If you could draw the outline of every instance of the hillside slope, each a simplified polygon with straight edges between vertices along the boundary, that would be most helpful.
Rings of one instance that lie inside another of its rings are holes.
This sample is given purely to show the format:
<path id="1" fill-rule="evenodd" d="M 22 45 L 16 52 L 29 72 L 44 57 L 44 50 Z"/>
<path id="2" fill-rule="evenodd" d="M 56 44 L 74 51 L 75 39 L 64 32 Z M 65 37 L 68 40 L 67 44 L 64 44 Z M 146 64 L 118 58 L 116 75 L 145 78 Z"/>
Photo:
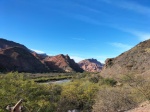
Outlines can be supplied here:
<path id="1" fill-rule="evenodd" d="M 48 72 L 48 68 L 43 64 L 36 58 L 27 50 L 19 47 L 13 47 L 11 48 L 5 49 L 0 51 L 0 69 L 1 73 L 3 71 L 8 72 L 12 71 L 25 72 Z"/>
<path id="2" fill-rule="evenodd" d="M 5 49 L 12 47 L 19 47 L 24 49 L 29 50 L 27 47 L 21 44 L 17 43 L 13 41 L 5 40 L 7 39 L 0 38 L 0 50 Z"/>
<path id="3" fill-rule="evenodd" d="M 101 73 L 101 75 L 108 77 L 114 77 L 118 75 L 129 74 L 138 74 L 149 75 L 150 73 L 150 40 L 148 40 L 143 42 L 142 42 L 137 45 L 128 51 L 123 53 L 117 57 L 115 58 L 107 59 L 105 63 L 105 65 L 102 70 Z"/>

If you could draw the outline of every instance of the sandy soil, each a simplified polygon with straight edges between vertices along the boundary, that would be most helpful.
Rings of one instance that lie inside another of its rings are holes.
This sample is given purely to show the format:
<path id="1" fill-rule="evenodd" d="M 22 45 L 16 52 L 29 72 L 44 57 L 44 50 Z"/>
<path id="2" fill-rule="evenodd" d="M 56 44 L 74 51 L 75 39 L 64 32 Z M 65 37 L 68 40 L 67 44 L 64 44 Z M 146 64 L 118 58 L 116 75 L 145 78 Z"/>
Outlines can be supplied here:
<path id="1" fill-rule="evenodd" d="M 140 105 L 138 105 L 140 106 L 136 108 L 125 112 L 150 112 L 150 103 L 147 101 L 145 102 Z"/>

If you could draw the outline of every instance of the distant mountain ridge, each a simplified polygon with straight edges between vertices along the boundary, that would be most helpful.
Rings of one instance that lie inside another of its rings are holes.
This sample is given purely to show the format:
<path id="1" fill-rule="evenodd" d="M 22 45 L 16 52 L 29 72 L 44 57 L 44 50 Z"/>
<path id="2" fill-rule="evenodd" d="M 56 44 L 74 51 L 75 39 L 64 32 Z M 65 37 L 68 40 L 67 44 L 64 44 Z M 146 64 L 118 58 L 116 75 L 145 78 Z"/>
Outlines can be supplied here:
<path id="1" fill-rule="evenodd" d="M 76 62 L 72 59 L 69 59 L 71 58 L 67 55 L 59 54 L 61 55 L 59 55 L 48 57 L 44 59 L 44 63 L 50 68 L 51 68 L 56 71 L 67 72 L 73 72 L 71 71 L 77 72 L 75 71 L 79 72 L 83 72 L 83 68 L 82 70 L 77 63 L 74 63 Z"/>
<path id="2" fill-rule="evenodd" d="M 91 72 L 100 72 L 101 71 L 104 64 L 101 63 L 95 59 L 86 59 L 84 60 L 83 60 L 78 63 L 81 68 L 86 71 Z"/>
<path id="3" fill-rule="evenodd" d="M 105 66 L 103 68 L 101 72 L 101 75 L 108 77 L 117 77 L 119 75 L 136 74 L 142 74 L 146 76 L 147 75 L 149 75 L 150 77 L 150 39 L 145 41 L 144 41 L 140 43 L 128 51 L 125 52 L 115 58 L 111 58 L 106 60 L 105 62 Z"/>
<path id="4" fill-rule="evenodd" d="M 39 72 L 76 72 L 83 72 L 83 71 L 79 66 L 77 63 L 75 63 L 73 59 L 69 59 L 71 58 L 67 55 L 67 56 L 62 55 L 54 56 L 49 56 L 45 54 L 39 54 L 29 49 L 25 46 L 21 44 L 15 42 L 0 38 L 0 72 L 8 72 L 12 71 L 25 72 L 30 72 L 34 73 Z"/>

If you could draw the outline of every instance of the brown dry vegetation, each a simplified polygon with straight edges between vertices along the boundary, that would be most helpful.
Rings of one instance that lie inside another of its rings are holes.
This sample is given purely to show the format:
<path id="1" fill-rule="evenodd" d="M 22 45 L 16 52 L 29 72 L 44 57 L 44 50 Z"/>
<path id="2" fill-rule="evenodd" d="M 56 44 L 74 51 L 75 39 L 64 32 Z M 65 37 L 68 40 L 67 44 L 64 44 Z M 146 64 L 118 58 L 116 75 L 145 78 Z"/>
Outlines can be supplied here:
<path id="1" fill-rule="evenodd" d="M 119 80 L 121 83 L 121 85 L 120 86 L 110 87 L 112 86 L 107 86 L 101 87 L 98 93 L 96 98 L 96 102 L 93 106 L 93 112 L 123 112 L 132 109 L 136 107 L 142 102 L 146 101 L 146 100 L 150 101 L 150 80 L 145 79 L 141 76 L 133 75 L 129 75 L 125 76 Z"/>

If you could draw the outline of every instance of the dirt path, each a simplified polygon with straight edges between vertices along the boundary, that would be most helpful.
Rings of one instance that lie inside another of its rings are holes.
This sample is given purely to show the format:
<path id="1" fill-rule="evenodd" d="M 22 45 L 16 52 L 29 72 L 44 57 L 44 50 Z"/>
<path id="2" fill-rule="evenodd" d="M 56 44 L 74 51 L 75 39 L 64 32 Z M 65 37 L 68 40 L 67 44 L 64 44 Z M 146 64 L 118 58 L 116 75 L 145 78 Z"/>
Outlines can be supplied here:
<path id="1" fill-rule="evenodd" d="M 136 108 L 128 111 L 126 112 L 150 112 L 150 103 L 147 101 L 145 102 L 140 105 L 138 105 L 140 106 Z"/>

